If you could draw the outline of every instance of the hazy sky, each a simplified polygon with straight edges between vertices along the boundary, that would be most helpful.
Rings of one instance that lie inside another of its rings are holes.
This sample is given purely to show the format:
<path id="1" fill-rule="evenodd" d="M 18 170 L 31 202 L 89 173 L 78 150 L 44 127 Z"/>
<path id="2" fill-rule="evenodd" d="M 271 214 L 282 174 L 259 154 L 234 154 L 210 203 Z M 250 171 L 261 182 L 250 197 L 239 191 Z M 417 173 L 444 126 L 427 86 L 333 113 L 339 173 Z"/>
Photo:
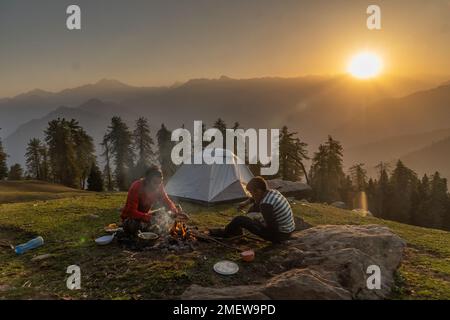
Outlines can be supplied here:
<path id="1" fill-rule="evenodd" d="M 0 0 L 0 96 L 10 95 L 36 88 L 56 90 L 96 81 L 102 78 L 113 78 L 135 85 L 160 85 L 201 77 L 214 78 L 223 75 L 238 78 L 269 76 L 295 76 L 307 74 L 330 74 L 344 72 L 349 56 L 363 49 L 370 49 L 380 54 L 384 59 L 386 72 L 404 75 L 429 74 L 450 74 L 450 0 L 400 0 L 378 1 L 350 0 L 309 1 L 291 0 L 144 0 L 41 0 L 37 1 L 11 0 Z M 382 31 L 369 31 L 366 27 L 366 9 L 369 4 L 379 4 L 382 11 Z M 70 31 L 66 29 L 66 7 L 71 4 L 78 4 L 82 11 L 82 31 Z"/>

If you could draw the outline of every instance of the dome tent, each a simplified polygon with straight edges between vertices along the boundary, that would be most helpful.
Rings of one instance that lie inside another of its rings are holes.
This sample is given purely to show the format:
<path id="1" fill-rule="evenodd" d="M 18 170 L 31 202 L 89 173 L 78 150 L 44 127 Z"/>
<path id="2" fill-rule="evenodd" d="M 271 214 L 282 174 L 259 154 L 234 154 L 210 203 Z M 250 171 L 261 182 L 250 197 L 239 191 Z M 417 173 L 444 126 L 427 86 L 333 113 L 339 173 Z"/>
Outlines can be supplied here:
<path id="1" fill-rule="evenodd" d="M 245 186 L 253 175 L 246 165 L 237 163 L 238 157 L 229 150 L 217 148 L 212 151 L 213 155 L 224 155 L 224 164 L 183 164 L 169 180 L 165 188 L 167 193 L 172 197 L 197 202 L 208 204 L 240 200 L 247 198 Z"/>

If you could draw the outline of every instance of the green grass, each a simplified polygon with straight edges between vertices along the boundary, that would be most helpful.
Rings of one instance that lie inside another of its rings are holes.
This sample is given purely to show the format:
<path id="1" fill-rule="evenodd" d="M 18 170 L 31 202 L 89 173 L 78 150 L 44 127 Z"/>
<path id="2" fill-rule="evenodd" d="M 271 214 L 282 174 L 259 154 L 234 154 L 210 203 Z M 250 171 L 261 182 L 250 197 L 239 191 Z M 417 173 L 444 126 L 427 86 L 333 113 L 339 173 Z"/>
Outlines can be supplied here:
<path id="1" fill-rule="evenodd" d="M 104 225 L 119 221 L 119 208 L 123 205 L 126 195 L 122 193 L 86 193 L 76 195 L 68 193 L 65 198 L 41 201 L 33 201 L 0 204 L 0 239 L 6 239 L 15 244 L 24 242 L 38 235 L 44 236 L 45 245 L 18 257 L 10 249 L 0 247 L 0 287 L 7 285 L 9 289 L 0 291 L 0 297 L 7 298 L 131 299 L 177 298 L 188 286 L 194 283 L 201 285 L 238 285 L 258 282 L 270 276 L 270 270 L 264 268 L 267 257 L 264 250 L 266 243 L 241 243 L 241 248 L 252 247 L 257 249 L 256 262 L 249 264 L 240 264 L 242 270 L 234 277 L 222 277 L 212 272 L 212 264 L 221 259 L 240 260 L 235 250 L 213 245 L 201 245 L 193 252 L 182 254 L 165 253 L 158 251 L 130 252 L 114 244 L 102 247 L 96 246 L 93 240 L 103 234 Z M 392 298 L 397 299 L 450 299 L 450 233 L 431 229 L 426 229 L 378 219 L 361 217 L 355 213 L 323 205 L 298 203 L 292 206 L 295 213 L 313 225 L 326 224 L 381 224 L 386 225 L 408 242 L 404 261 L 396 276 L 396 286 Z M 184 209 L 191 214 L 191 224 L 202 228 L 225 225 L 236 212 L 230 205 L 203 207 L 191 204 L 183 204 Z M 66 268 L 71 264 L 80 265 L 82 274 L 82 290 L 71 291 L 66 288 Z M 51 258 L 38 262 L 31 262 L 32 257 L 45 253 L 54 254 Z"/>
<path id="2" fill-rule="evenodd" d="M 0 204 L 5 203 L 14 203 L 32 201 L 45 200 L 58 199 L 72 196 L 88 194 L 86 192 L 66 187 L 61 185 L 48 183 L 43 181 L 23 180 L 21 181 L 0 181 Z"/>

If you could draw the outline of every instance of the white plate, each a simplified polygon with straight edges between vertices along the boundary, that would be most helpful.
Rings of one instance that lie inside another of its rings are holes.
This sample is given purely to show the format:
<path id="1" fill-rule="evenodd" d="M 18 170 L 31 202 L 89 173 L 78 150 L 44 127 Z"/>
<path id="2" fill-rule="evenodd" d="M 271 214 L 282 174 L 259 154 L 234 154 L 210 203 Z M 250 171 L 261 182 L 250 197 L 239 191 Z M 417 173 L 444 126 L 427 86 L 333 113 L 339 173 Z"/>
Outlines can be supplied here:
<path id="1" fill-rule="evenodd" d="M 99 245 L 106 245 L 110 243 L 111 243 L 114 238 L 114 233 L 113 235 L 109 235 L 103 236 L 99 238 L 98 238 L 94 241 Z"/>
<path id="2" fill-rule="evenodd" d="M 215 264 L 213 268 L 215 272 L 216 272 L 222 275 L 231 275 L 236 274 L 239 270 L 239 266 L 234 262 L 226 260 L 222 261 L 220 261 Z"/>

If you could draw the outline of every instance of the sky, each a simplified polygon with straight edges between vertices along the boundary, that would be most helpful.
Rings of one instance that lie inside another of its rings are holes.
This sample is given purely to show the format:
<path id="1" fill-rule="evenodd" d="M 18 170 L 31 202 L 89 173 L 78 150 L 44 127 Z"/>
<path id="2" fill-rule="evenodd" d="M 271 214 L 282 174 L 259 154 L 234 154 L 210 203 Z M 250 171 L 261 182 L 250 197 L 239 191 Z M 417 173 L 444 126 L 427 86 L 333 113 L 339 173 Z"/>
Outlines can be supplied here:
<path id="1" fill-rule="evenodd" d="M 53 91 L 97 81 L 104 78 L 113 79 L 139 86 L 168 85 L 194 78 L 216 78 L 224 75 L 234 78 L 246 78 L 270 76 L 292 77 L 313 74 L 333 74 L 345 72 L 349 57 L 360 51 L 369 49 L 383 58 L 385 72 L 406 76 L 431 75 L 450 75 L 450 0 L 398 0 L 376 1 L 352 0 L 313 0 L 309 1 L 287 0 L 58 0 L 48 1 L 0 0 L 0 97 L 10 96 L 37 88 Z M 82 30 L 69 31 L 66 27 L 66 9 L 72 3 L 81 7 Z M 366 26 L 366 10 L 369 4 L 380 5 L 382 29 L 369 31 Z"/>

